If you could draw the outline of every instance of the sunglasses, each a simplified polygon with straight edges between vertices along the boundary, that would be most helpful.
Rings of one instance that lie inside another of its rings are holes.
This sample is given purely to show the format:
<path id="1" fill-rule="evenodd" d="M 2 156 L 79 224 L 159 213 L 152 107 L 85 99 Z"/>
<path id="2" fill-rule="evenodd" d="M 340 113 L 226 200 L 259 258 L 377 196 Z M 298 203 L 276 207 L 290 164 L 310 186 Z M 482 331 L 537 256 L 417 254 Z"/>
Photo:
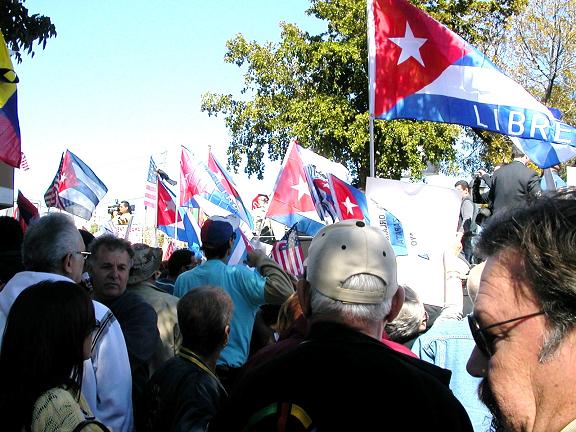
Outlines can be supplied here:
<path id="1" fill-rule="evenodd" d="M 486 326 L 485 327 L 481 327 L 475 316 L 472 314 L 467 315 L 469 326 L 474 340 L 479 350 L 487 357 L 491 357 L 494 353 L 493 345 L 497 335 L 489 333 L 486 331 L 492 328 L 514 322 L 524 320 L 544 314 L 544 311 L 540 311 L 534 313 L 518 317 Z"/>

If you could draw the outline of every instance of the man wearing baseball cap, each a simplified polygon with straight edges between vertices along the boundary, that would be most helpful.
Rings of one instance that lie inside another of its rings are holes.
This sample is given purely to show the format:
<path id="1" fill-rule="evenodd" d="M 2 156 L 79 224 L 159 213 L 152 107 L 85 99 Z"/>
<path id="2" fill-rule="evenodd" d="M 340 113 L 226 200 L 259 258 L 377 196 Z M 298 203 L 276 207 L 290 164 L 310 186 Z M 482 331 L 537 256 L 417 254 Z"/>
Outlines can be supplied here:
<path id="1" fill-rule="evenodd" d="M 394 319 L 402 306 L 404 293 L 397 283 L 396 260 L 392 247 L 382 231 L 359 220 L 346 220 L 328 226 L 319 231 L 311 242 L 306 263 L 306 276 L 299 287 L 303 309 L 311 324 L 308 336 L 298 347 L 249 372 L 238 384 L 227 403 L 212 425 L 216 431 L 295 430 L 377 430 L 387 428 L 391 415 L 402 423 L 397 429 L 416 430 L 472 431 L 471 423 L 464 409 L 448 388 L 450 372 L 393 350 L 380 342 L 385 324 Z"/>
<path id="2" fill-rule="evenodd" d="M 216 371 L 223 385 L 230 389 L 240 369 L 248 359 L 251 337 L 256 313 L 262 304 L 282 304 L 294 291 L 291 279 L 276 262 L 270 259 L 261 251 L 248 251 L 247 260 L 248 266 L 255 267 L 256 271 L 252 271 L 246 265 L 228 265 L 224 262 L 230 254 L 235 238 L 234 229 L 230 221 L 216 217 L 206 220 L 201 229 L 202 249 L 207 259 L 204 263 L 178 276 L 175 285 L 174 295 L 181 298 L 190 290 L 205 285 L 213 285 L 221 287 L 231 296 L 234 307 L 228 344 L 221 353 L 217 363 Z"/>

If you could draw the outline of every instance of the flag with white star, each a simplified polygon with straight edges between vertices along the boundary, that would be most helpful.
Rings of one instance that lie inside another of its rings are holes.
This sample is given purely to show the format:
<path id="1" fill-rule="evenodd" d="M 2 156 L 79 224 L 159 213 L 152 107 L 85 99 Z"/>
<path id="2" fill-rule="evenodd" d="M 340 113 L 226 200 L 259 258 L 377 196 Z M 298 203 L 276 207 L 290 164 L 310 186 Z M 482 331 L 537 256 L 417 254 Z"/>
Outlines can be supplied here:
<path id="1" fill-rule="evenodd" d="M 554 117 L 554 113 L 531 95 L 520 85 L 507 76 L 473 46 L 406 0 L 368 0 L 368 24 L 370 113 L 372 118 L 385 120 L 400 119 L 410 119 L 457 124 L 495 132 L 530 142 L 524 148 L 530 158 L 543 168 L 575 156 L 576 129 Z M 572 148 L 571 152 L 559 148 Z"/>
<path id="2" fill-rule="evenodd" d="M 90 219 L 97 205 L 107 192 L 108 190 L 104 184 L 96 175 L 88 165 L 67 149 L 62 156 L 58 170 L 54 178 L 52 183 L 47 190 L 44 197 L 47 206 L 61 209 L 69 213 L 87 220 Z"/>
<path id="3" fill-rule="evenodd" d="M 197 220 L 197 215 L 193 214 L 195 209 L 185 208 L 177 208 L 176 203 L 176 197 L 174 193 L 160 178 L 157 183 L 158 189 L 158 200 L 156 225 L 158 229 L 162 231 L 169 237 L 188 243 L 189 248 L 195 244 L 200 245 L 199 236 L 200 230 Z"/>
<path id="4" fill-rule="evenodd" d="M 297 230 L 301 233 L 308 235 L 314 235 L 324 226 L 321 221 L 312 198 L 310 186 L 308 182 L 303 163 L 298 151 L 298 146 L 293 140 L 289 146 L 284 159 L 283 164 L 278 176 L 266 216 L 271 219 L 290 227 L 297 224 Z"/>
<path id="5" fill-rule="evenodd" d="M 242 219 L 241 211 L 236 200 L 229 194 L 224 186 L 215 173 L 210 170 L 206 164 L 192 154 L 189 150 L 182 146 L 180 180 L 180 206 L 185 207 L 201 208 L 203 212 L 210 216 L 217 215 L 224 216 L 232 214 Z"/>
<path id="6" fill-rule="evenodd" d="M 340 179 L 334 175 L 330 174 L 328 177 L 328 183 L 334 200 L 336 205 L 336 210 L 339 220 L 354 219 L 364 220 L 368 225 L 370 223 L 366 198 L 364 193 L 358 189 Z"/>

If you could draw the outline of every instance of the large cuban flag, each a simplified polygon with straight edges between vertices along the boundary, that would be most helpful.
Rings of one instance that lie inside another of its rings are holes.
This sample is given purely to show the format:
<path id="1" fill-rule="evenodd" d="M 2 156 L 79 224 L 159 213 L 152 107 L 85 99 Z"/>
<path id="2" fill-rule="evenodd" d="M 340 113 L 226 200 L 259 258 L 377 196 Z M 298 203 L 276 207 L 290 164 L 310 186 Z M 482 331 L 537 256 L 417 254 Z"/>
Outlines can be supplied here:
<path id="1" fill-rule="evenodd" d="M 46 206 L 58 208 L 87 220 L 90 219 L 97 205 L 107 192 L 108 190 L 104 184 L 96 175 L 88 165 L 70 151 L 67 150 L 62 156 L 59 168 L 51 184 L 44 195 Z"/>
<path id="2" fill-rule="evenodd" d="M 370 113 L 375 119 L 414 119 L 458 124 L 508 135 L 519 139 L 538 140 L 545 150 L 537 149 L 544 154 L 555 150 L 554 146 L 576 146 L 576 129 L 555 118 L 552 112 L 501 71 L 480 52 L 457 35 L 405 0 L 368 0 L 368 18 Z M 532 159 L 536 158 L 543 163 L 542 168 L 552 165 L 553 158 L 542 156 L 533 158 L 531 153 L 526 154 Z"/>

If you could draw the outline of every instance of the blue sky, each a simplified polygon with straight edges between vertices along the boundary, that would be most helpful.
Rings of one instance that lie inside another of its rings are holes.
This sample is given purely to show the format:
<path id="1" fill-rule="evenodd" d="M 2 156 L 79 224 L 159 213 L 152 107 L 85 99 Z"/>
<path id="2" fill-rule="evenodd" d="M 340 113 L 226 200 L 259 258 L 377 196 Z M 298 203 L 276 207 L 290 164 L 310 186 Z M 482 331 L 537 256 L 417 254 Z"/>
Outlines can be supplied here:
<path id="1" fill-rule="evenodd" d="M 260 42 L 278 41 L 280 36 L 279 21 L 293 22 L 315 34 L 324 27 L 321 22 L 305 14 L 309 0 L 250 0 L 243 2 L 228 0 L 215 1 L 181 0 L 152 1 L 148 0 L 53 0 L 49 1 L 27 0 L 25 4 L 30 12 L 50 16 L 59 35 L 49 40 L 45 50 L 37 49 L 35 57 L 25 56 L 22 64 L 13 63 L 20 80 L 18 91 L 22 147 L 31 168 L 25 172 L 16 170 L 15 186 L 34 202 L 41 200 L 57 169 L 62 152 L 69 149 L 87 163 L 110 189 L 103 202 L 128 199 L 138 204 L 136 198 L 142 197 L 149 158 L 151 154 L 177 180 L 180 146 L 184 145 L 205 160 L 209 144 L 221 162 L 225 163 L 229 137 L 222 118 L 211 118 L 200 111 L 201 95 L 207 91 L 240 95 L 244 70 L 223 62 L 226 41 L 241 32 L 247 39 Z M 270 192 L 276 176 L 274 164 L 264 183 L 249 179 L 242 172 L 233 175 L 245 199 L 259 192 Z"/>

